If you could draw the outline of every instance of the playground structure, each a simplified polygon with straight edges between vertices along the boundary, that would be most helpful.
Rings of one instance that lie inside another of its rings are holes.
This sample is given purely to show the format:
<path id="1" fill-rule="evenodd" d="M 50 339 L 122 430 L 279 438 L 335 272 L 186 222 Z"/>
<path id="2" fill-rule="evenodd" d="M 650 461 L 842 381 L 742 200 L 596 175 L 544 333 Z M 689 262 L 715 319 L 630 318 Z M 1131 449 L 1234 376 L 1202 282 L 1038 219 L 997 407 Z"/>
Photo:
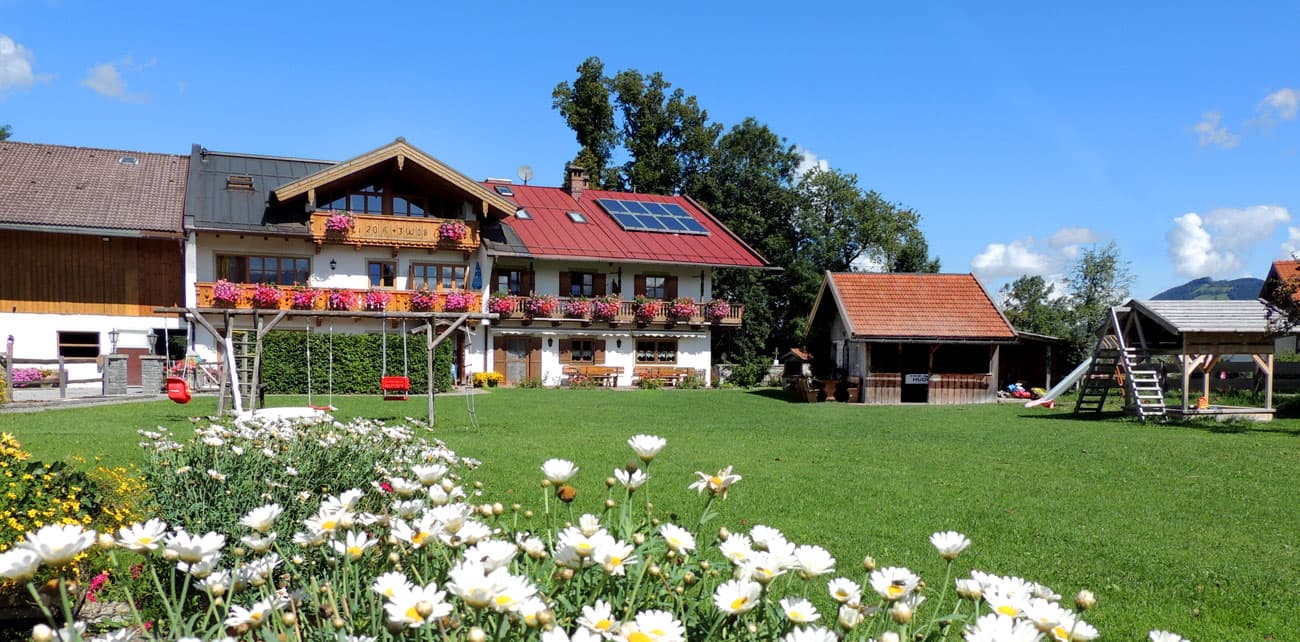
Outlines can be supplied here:
<path id="1" fill-rule="evenodd" d="M 1272 405 L 1275 339 L 1280 330 L 1273 321 L 1280 315 L 1262 300 L 1246 301 L 1199 300 L 1191 301 L 1130 301 L 1124 305 L 1110 308 L 1098 332 L 1098 341 L 1092 355 L 1039 400 L 1028 403 L 1027 407 L 1048 403 L 1078 382 L 1080 389 L 1074 413 L 1099 415 L 1112 389 L 1122 388 L 1127 411 L 1143 419 L 1156 417 L 1272 420 L 1275 411 Z M 1210 372 L 1227 355 L 1249 355 L 1263 379 L 1264 407 L 1227 406 L 1210 404 Z M 1175 407 L 1165 406 L 1163 368 L 1155 359 L 1160 356 L 1174 357 L 1181 373 L 1181 403 Z M 1202 372 L 1203 393 L 1194 399 L 1190 391 L 1193 373 Z"/>
<path id="2" fill-rule="evenodd" d="M 221 344 L 220 379 L 217 414 L 224 414 L 230 399 L 230 408 L 238 416 L 258 416 L 261 363 L 264 337 L 284 320 L 297 319 L 318 322 L 325 318 L 380 319 L 386 349 L 389 323 L 401 323 L 404 356 L 407 337 L 407 323 L 419 324 L 411 333 L 423 333 L 426 343 L 426 368 L 430 384 L 427 391 L 428 420 L 431 425 L 435 421 L 434 352 L 438 345 L 467 323 L 496 319 L 499 315 L 491 313 L 476 313 L 294 310 L 238 309 L 233 308 L 159 307 L 154 312 L 161 314 L 179 314 L 204 329 Z M 404 359 L 402 375 L 389 375 L 385 349 L 379 389 L 385 400 L 406 400 L 409 395 L 409 373 Z M 309 406 L 301 409 L 274 409 L 277 415 L 296 410 L 318 413 L 326 408 L 310 404 L 311 383 L 308 379 Z M 173 389 L 169 379 L 168 394 L 175 402 L 185 403 L 189 390 Z M 236 350 L 235 335 L 242 332 L 246 338 L 241 340 L 240 351 Z"/>

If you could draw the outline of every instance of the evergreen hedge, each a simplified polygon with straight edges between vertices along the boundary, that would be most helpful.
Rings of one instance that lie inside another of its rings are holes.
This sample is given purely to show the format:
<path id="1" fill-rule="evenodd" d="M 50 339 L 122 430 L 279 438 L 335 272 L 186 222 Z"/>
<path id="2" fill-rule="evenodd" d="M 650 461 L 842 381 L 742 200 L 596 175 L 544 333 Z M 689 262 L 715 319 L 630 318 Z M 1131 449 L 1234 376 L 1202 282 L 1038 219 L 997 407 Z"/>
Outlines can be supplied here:
<path id="1" fill-rule="evenodd" d="M 307 394 L 307 341 L 310 337 L 312 393 L 317 396 L 328 394 L 330 389 L 330 335 L 322 332 L 273 331 L 264 338 L 262 361 L 262 378 L 268 394 Z M 333 334 L 333 392 L 337 394 L 379 394 L 382 363 L 382 336 L 377 334 Z M 424 394 L 426 390 L 426 352 L 425 339 L 422 334 L 409 336 L 407 340 L 407 368 L 412 394 Z M 453 362 L 453 342 L 445 341 L 437 347 L 435 355 L 435 383 L 439 392 L 449 391 L 452 385 L 450 369 Z M 403 352 L 401 334 L 390 332 L 387 338 L 388 375 L 403 375 Z"/>

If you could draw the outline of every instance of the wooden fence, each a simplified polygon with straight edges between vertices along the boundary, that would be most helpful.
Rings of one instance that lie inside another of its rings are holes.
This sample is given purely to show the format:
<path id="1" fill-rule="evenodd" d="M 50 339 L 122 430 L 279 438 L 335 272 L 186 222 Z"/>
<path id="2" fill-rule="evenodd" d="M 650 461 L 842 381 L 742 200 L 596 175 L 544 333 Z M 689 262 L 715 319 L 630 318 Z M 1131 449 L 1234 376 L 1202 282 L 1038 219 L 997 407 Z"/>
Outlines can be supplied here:
<path id="1" fill-rule="evenodd" d="M 989 403 L 995 400 L 995 392 L 990 387 L 991 374 L 940 374 L 931 374 L 929 380 L 928 401 L 932 404 L 956 404 Z"/>

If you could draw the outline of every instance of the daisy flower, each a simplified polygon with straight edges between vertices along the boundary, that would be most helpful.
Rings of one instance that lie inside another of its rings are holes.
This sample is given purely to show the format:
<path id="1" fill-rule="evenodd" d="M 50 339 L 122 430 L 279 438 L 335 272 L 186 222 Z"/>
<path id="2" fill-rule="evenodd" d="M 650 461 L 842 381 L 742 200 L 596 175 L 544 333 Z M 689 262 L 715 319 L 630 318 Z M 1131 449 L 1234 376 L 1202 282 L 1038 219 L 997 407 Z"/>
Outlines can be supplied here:
<path id="1" fill-rule="evenodd" d="M 861 610 L 855 606 L 847 604 L 839 606 L 838 617 L 838 622 L 839 626 L 847 631 L 853 629 L 860 624 L 865 618 Z"/>
<path id="2" fill-rule="evenodd" d="M 249 535 L 241 537 L 241 542 L 247 546 L 255 553 L 259 554 L 266 553 L 274 543 L 277 535 L 274 531 L 262 536 Z"/>
<path id="3" fill-rule="evenodd" d="M 745 534 L 733 534 L 725 541 L 719 545 L 720 552 L 733 564 L 742 564 L 752 557 L 756 553 L 752 547 L 750 538 Z"/>
<path id="4" fill-rule="evenodd" d="M 665 523 L 660 529 L 660 534 L 666 541 L 669 548 L 679 553 L 688 553 L 694 551 L 696 546 L 696 542 L 694 536 L 687 530 L 673 523 Z"/>
<path id="5" fill-rule="evenodd" d="M 965 550 L 970 544 L 970 540 L 960 533 L 953 531 L 945 531 L 931 534 L 930 541 L 935 547 L 943 559 L 949 561 L 955 560 L 961 552 Z"/>
<path id="6" fill-rule="evenodd" d="M 590 537 L 599 532 L 602 528 L 598 517 L 590 513 L 582 515 L 579 519 L 578 527 L 583 535 Z"/>
<path id="7" fill-rule="evenodd" d="M 98 534 L 93 530 L 88 530 L 77 524 L 47 525 L 34 532 L 28 532 L 23 543 L 18 545 L 37 554 L 46 565 L 61 566 L 70 562 L 78 555 L 95 544 Z"/>
<path id="8" fill-rule="evenodd" d="M 533 536 L 525 536 L 519 541 L 519 546 L 530 559 L 543 559 L 548 555 L 545 543 L 540 538 Z"/>
<path id="9" fill-rule="evenodd" d="M 1149 632 L 1149 638 L 1150 642 L 1190 642 L 1177 633 L 1161 630 L 1153 630 Z"/>
<path id="10" fill-rule="evenodd" d="M 780 599 L 779 605 L 786 616 L 792 623 L 799 624 L 807 624 L 818 620 L 820 616 L 815 607 L 808 600 L 801 598 L 787 598 Z"/>
<path id="11" fill-rule="evenodd" d="M 402 572 L 392 571 L 383 574 L 379 576 L 371 587 L 373 591 L 386 598 L 391 599 L 400 592 L 407 591 L 412 591 L 415 587 Z"/>
<path id="12" fill-rule="evenodd" d="M 657 436 L 645 434 L 638 434 L 630 438 L 627 443 L 636 453 L 642 461 L 648 463 L 663 449 L 666 444 L 666 439 Z"/>
<path id="13" fill-rule="evenodd" d="M 770 550 L 774 542 L 785 542 L 786 538 L 778 529 L 768 526 L 759 524 L 754 526 L 750 532 L 752 539 L 754 548 L 758 550 Z"/>
<path id="14" fill-rule="evenodd" d="M 977 581 L 973 579 L 955 579 L 956 590 L 959 596 L 964 599 L 973 600 L 971 601 L 982 599 L 983 593 L 982 585 Z"/>
<path id="15" fill-rule="evenodd" d="M 1063 610 L 1063 616 L 1060 623 L 1048 632 L 1049 637 L 1056 642 L 1089 642 L 1100 636 L 1099 631 L 1088 623 L 1078 618 L 1071 612 Z"/>
<path id="16" fill-rule="evenodd" d="M 1039 598 L 1030 599 L 1022 613 L 1023 617 L 1034 624 L 1040 632 L 1049 632 L 1060 623 L 1066 615 L 1066 610 L 1057 603 Z"/>
<path id="17" fill-rule="evenodd" d="M 603 543 L 596 550 L 594 554 L 595 561 L 610 575 L 619 576 L 625 575 L 627 565 L 639 563 L 636 557 L 632 555 L 634 548 L 632 544 L 611 540 Z"/>
<path id="18" fill-rule="evenodd" d="M 159 519 L 154 518 L 142 523 L 136 523 L 119 528 L 117 540 L 118 545 L 138 553 L 158 550 L 162 545 L 162 540 L 166 532 L 166 523 Z"/>
<path id="19" fill-rule="evenodd" d="M 731 485 L 743 478 L 732 472 L 732 465 L 723 469 L 719 470 L 716 474 L 710 475 L 697 471 L 698 480 L 689 485 L 688 489 L 696 491 L 701 494 L 707 490 L 713 496 L 721 496 L 725 499 Z"/>
<path id="20" fill-rule="evenodd" d="M 196 564 L 207 558 L 213 557 L 220 553 L 221 549 L 225 544 L 226 539 L 224 535 L 214 532 L 210 532 L 201 536 L 193 536 L 182 530 L 178 530 L 168 536 L 165 546 L 166 550 L 176 555 L 178 560 L 187 564 Z"/>
<path id="21" fill-rule="evenodd" d="M 635 491 L 648 481 L 648 475 L 642 470 L 638 468 L 630 473 L 624 468 L 615 468 L 613 474 L 618 482 L 630 491 Z"/>
<path id="22" fill-rule="evenodd" d="M 838 639 L 834 631 L 821 627 L 796 627 L 784 636 L 780 638 L 781 642 L 837 642 Z"/>
<path id="23" fill-rule="evenodd" d="M 861 598 L 861 587 L 855 582 L 847 578 L 840 577 L 830 580 L 827 586 L 830 595 L 837 603 L 855 605 L 859 603 Z"/>
<path id="24" fill-rule="evenodd" d="M 427 540 L 431 536 L 435 537 L 445 531 L 432 515 L 427 514 L 411 523 L 399 518 L 394 521 L 390 533 L 393 537 L 402 542 L 409 544 L 412 548 L 417 550 L 424 546 Z"/>
<path id="25" fill-rule="evenodd" d="M 36 552 L 22 548 L 15 548 L 0 554 L 0 578 L 5 578 L 21 582 L 33 576 L 40 565 L 42 559 Z"/>
<path id="26" fill-rule="evenodd" d="M 662 610 L 650 610 L 639 613 L 630 621 L 623 623 L 615 638 L 620 642 L 686 642 L 686 632 L 683 625 L 677 621 L 671 612 Z"/>
<path id="27" fill-rule="evenodd" d="M 266 622 L 277 607 L 282 605 L 282 600 L 268 598 L 259 601 L 248 607 L 237 605 L 231 605 L 229 615 L 225 621 L 226 627 L 236 627 L 245 624 L 251 628 L 257 628 Z"/>
<path id="28" fill-rule="evenodd" d="M 514 558 L 518 551 L 516 545 L 508 541 L 492 540 L 484 540 L 475 544 L 464 552 L 465 559 L 471 559 L 481 562 L 486 570 L 490 572 L 499 568 L 506 568 Z"/>
<path id="29" fill-rule="evenodd" d="M 390 622 L 414 629 L 447 615 L 453 610 L 453 606 L 445 601 L 445 591 L 438 591 L 435 582 L 423 587 L 413 586 L 404 586 L 396 590 L 394 594 L 384 606 Z"/>
<path id="30" fill-rule="evenodd" d="M 577 620 L 578 624 L 588 630 L 601 635 L 609 634 L 618 629 L 618 622 L 613 619 L 611 605 L 603 600 L 597 600 L 595 604 L 582 607 L 581 615 Z"/>
<path id="31" fill-rule="evenodd" d="M 822 547 L 813 545 L 802 545 L 793 550 L 794 568 L 800 571 L 800 575 L 806 580 L 833 572 L 836 562 L 833 556 Z"/>
<path id="32" fill-rule="evenodd" d="M 756 553 L 741 566 L 742 571 L 747 573 L 748 577 L 763 584 L 767 584 L 777 577 L 784 574 L 790 568 L 790 559 L 780 555 L 761 551 Z"/>
<path id="33" fill-rule="evenodd" d="M 414 481 L 399 477 L 389 477 L 389 483 L 392 488 L 394 493 L 400 498 L 406 499 L 424 490 L 424 485 L 417 481 Z"/>
<path id="34" fill-rule="evenodd" d="M 544 477 L 553 484 L 562 484 L 573 478 L 580 469 L 571 461 L 560 459 L 548 459 L 541 467 Z"/>
<path id="35" fill-rule="evenodd" d="M 966 642 L 1037 642 L 1040 638 L 1040 634 L 1031 622 L 1016 619 L 995 613 L 990 613 L 982 616 L 971 626 L 966 629 L 963 635 Z"/>
<path id="36" fill-rule="evenodd" d="M 431 486 L 441 481 L 448 473 L 449 469 L 446 465 L 440 464 L 432 464 L 428 465 L 415 465 L 410 468 L 417 481 L 424 486 Z"/>
<path id="37" fill-rule="evenodd" d="M 92 639 L 96 642 L 129 642 L 138 638 L 139 631 L 133 628 L 120 628 L 99 635 Z"/>
<path id="38" fill-rule="evenodd" d="M 492 608 L 498 613 L 514 612 L 518 613 L 527 601 L 536 595 L 537 589 L 527 578 L 510 574 L 504 569 L 498 569 L 487 574 L 489 578 L 496 577 L 498 588 L 492 599 Z"/>
<path id="39" fill-rule="evenodd" d="M 720 611 L 733 615 L 745 613 L 751 610 L 758 605 L 762 590 L 762 586 L 758 583 L 753 581 L 732 579 L 720 585 L 716 588 L 713 596 L 715 604 Z"/>
<path id="40" fill-rule="evenodd" d="M 574 631 L 572 635 L 568 634 L 562 628 L 556 627 L 544 632 L 541 635 L 541 642 L 599 642 L 603 639 L 601 635 L 588 630 L 584 628 L 579 628 Z"/>
<path id="41" fill-rule="evenodd" d="M 921 579 L 907 569 L 899 567 L 886 567 L 872 572 L 869 577 L 869 581 L 873 589 L 885 600 L 894 601 L 902 598 L 913 591 Z"/>
<path id="42" fill-rule="evenodd" d="M 349 559 L 354 560 L 360 559 L 364 552 L 378 543 L 378 540 L 370 538 L 367 533 L 363 532 L 359 534 L 353 531 L 348 531 L 343 541 L 334 540 L 330 542 L 332 548 L 341 556 L 345 556 Z"/>
<path id="43" fill-rule="evenodd" d="M 270 530 L 274 522 L 284 511 L 279 504 L 273 503 L 255 508 L 240 519 L 240 524 L 260 533 L 264 533 Z"/>
<path id="44" fill-rule="evenodd" d="M 504 587 L 504 580 L 508 572 L 501 568 L 489 574 L 480 562 L 472 560 L 463 560 L 447 572 L 448 581 L 446 587 L 450 593 L 459 597 L 468 605 L 475 609 L 482 609 L 492 604 L 495 597 Z"/>

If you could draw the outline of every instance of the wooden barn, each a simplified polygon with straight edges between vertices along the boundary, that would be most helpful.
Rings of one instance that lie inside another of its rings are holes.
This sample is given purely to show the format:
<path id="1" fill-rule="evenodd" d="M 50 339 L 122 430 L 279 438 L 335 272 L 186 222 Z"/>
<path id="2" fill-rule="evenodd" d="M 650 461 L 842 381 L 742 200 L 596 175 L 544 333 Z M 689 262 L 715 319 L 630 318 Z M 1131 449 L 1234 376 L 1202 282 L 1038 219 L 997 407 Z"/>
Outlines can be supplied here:
<path id="1" fill-rule="evenodd" d="M 827 273 L 805 326 L 805 343 L 817 366 L 823 370 L 816 375 L 862 378 L 858 401 L 873 404 L 919 403 L 951 404 L 993 402 L 996 397 L 1001 349 L 1017 342 L 1017 334 L 973 274 L 832 273 Z"/>

